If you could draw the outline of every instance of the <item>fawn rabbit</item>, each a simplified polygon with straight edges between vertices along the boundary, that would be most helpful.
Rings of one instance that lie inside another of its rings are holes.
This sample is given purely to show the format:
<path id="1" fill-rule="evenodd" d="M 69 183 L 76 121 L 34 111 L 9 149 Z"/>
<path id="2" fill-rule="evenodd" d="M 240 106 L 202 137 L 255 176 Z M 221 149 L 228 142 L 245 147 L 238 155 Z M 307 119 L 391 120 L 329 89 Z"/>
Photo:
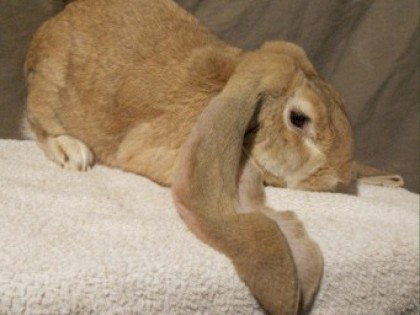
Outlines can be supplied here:
<path id="1" fill-rule="evenodd" d="M 171 186 L 176 206 L 186 223 L 198 237 L 230 258 L 238 273 L 265 309 L 272 314 L 295 314 L 309 309 L 320 282 L 323 265 L 320 249 L 307 235 L 303 226 L 292 212 L 274 212 L 264 205 L 263 181 L 295 188 L 315 190 L 332 190 L 341 183 L 347 184 L 352 178 L 354 144 L 352 130 L 341 99 L 335 90 L 321 79 L 301 48 L 286 42 L 269 42 L 253 52 L 245 52 L 216 38 L 192 16 L 169 0 L 78 0 L 68 5 L 65 10 L 42 25 L 32 40 L 25 65 L 28 87 L 26 120 L 39 145 L 49 158 L 68 169 L 86 170 L 96 162 L 143 175 L 164 186 Z"/>

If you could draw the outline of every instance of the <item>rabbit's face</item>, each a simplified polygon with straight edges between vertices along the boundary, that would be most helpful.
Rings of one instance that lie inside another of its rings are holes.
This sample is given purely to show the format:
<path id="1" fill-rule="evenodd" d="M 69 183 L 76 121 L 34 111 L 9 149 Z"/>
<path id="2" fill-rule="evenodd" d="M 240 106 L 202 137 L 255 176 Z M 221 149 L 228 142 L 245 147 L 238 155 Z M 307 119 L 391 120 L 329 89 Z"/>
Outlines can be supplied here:
<path id="1" fill-rule="evenodd" d="M 246 136 L 245 144 L 253 159 L 259 166 L 264 171 L 286 183 L 287 187 L 310 190 L 325 191 L 335 190 L 339 185 L 348 185 L 352 179 L 354 147 L 353 132 L 346 114 L 342 100 L 335 90 L 316 75 L 307 76 L 299 66 L 290 68 L 292 72 L 287 74 L 288 83 L 284 86 L 285 73 L 274 74 L 276 58 L 271 57 L 272 66 L 270 71 L 261 79 L 263 89 L 260 109 L 255 122 Z M 277 83 L 283 81 L 281 85 Z"/>

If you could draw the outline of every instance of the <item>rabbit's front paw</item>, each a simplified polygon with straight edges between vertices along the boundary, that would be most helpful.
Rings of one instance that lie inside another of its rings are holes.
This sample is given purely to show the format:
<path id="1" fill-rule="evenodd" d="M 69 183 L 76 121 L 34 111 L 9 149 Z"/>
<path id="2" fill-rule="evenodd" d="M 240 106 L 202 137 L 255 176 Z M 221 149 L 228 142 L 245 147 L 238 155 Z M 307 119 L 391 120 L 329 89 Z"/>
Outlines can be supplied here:
<path id="1" fill-rule="evenodd" d="M 60 165 L 66 169 L 78 171 L 86 171 L 93 166 L 94 162 L 94 156 L 92 152 L 85 143 L 71 136 L 67 135 L 60 135 L 62 136 L 52 137 L 48 138 L 45 148 L 46 153 L 49 158 Z"/>

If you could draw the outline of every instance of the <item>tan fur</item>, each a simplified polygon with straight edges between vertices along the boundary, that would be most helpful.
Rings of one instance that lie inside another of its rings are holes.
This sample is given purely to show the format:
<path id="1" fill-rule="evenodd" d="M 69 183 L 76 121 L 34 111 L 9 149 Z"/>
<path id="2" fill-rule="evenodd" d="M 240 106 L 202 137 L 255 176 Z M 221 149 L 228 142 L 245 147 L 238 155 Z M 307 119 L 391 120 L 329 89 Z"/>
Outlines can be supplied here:
<path id="1" fill-rule="evenodd" d="M 261 176 L 269 183 L 310 190 L 332 190 L 341 183 L 347 184 L 351 180 L 354 148 L 352 131 L 340 97 L 334 89 L 321 79 L 301 48 L 287 42 L 271 42 L 252 52 L 244 52 L 217 39 L 193 17 L 169 0 L 79 0 L 68 5 L 63 12 L 45 23 L 36 34 L 30 46 L 26 62 L 28 86 L 27 119 L 39 145 L 49 158 L 69 169 L 87 170 L 95 162 L 137 173 L 166 186 L 172 185 L 177 206 L 190 228 L 202 239 L 231 258 L 238 272 L 265 308 L 274 314 L 296 314 L 301 289 L 304 309 L 310 306 L 322 274 L 322 257 L 316 244 L 310 240 L 297 218 L 285 214 L 275 215 L 265 206 L 263 196 L 252 203 L 247 195 L 261 194 Z M 244 169 L 253 168 L 251 189 L 242 190 L 236 179 L 240 177 L 240 162 L 245 157 L 249 158 Z M 305 114 L 311 121 L 299 129 L 290 122 L 290 114 L 293 110 Z M 241 207 L 249 208 L 251 213 L 237 214 Z"/>

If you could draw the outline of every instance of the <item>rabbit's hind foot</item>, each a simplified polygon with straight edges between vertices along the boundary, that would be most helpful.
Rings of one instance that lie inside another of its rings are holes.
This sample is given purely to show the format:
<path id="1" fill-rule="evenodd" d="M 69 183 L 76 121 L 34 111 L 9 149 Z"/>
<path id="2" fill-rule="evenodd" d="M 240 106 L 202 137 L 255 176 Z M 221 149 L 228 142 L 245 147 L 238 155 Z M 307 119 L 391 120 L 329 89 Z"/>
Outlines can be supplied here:
<path id="1" fill-rule="evenodd" d="M 61 166 L 65 169 L 77 171 L 87 171 L 94 165 L 94 156 L 92 151 L 88 148 L 86 144 L 74 137 L 67 135 L 59 135 L 61 136 L 48 137 L 45 142 L 41 145 L 48 158 Z"/>

